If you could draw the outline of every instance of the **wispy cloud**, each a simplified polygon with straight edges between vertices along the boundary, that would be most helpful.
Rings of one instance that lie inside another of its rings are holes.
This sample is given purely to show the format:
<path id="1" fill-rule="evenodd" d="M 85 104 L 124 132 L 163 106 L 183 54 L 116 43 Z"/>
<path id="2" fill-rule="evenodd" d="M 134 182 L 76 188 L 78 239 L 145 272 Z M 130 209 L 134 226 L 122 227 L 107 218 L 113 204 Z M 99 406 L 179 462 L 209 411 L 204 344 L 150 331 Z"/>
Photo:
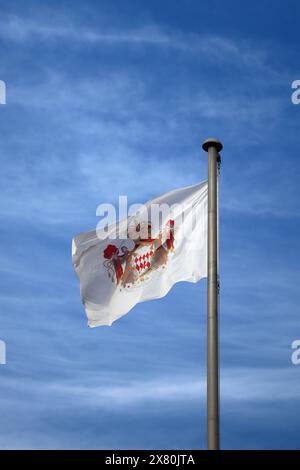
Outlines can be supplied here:
<path id="1" fill-rule="evenodd" d="M 151 381 L 126 383 L 122 385 L 105 387 L 96 385 L 84 387 L 79 385 L 51 386 L 49 390 L 64 396 L 74 396 L 91 406 L 110 408 L 125 407 L 129 411 L 128 406 L 136 407 L 148 402 L 163 401 L 168 403 L 195 400 L 205 400 L 205 392 L 206 382 L 189 377 L 172 377 L 160 377 Z M 229 369 L 223 369 L 221 373 L 222 384 L 221 397 L 222 401 L 265 401 L 274 400 L 278 401 L 291 400 L 298 401 L 300 390 L 296 367 L 289 368 L 277 368 L 267 369 L 263 368 Z"/>

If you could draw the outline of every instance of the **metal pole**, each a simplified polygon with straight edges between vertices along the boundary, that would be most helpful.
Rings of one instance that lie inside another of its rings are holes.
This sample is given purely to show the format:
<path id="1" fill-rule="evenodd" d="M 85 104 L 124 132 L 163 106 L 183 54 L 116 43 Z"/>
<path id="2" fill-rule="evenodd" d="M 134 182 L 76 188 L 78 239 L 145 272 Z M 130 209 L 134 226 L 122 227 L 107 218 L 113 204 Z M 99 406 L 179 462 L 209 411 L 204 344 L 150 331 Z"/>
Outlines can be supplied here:
<path id="1" fill-rule="evenodd" d="M 209 138 L 203 143 L 202 147 L 208 154 L 208 275 L 207 298 L 207 446 L 208 450 L 219 450 L 219 378 L 218 317 L 218 298 L 219 284 L 218 261 L 218 207 L 217 188 L 219 153 L 223 147 L 220 141 L 214 138 Z"/>

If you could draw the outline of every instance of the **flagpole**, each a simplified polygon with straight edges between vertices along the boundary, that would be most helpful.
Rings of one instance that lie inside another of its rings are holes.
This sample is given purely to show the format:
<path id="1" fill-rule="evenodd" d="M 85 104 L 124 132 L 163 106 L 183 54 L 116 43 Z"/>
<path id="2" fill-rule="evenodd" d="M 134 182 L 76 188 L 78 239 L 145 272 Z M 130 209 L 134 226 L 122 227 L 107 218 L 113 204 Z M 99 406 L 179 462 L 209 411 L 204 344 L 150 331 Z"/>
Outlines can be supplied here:
<path id="1" fill-rule="evenodd" d="M 207 293 L 207 446 L 208 450 L 219 450 L 220 445 L 219 430 L 219 353 L 218 320 L 218 306 L 219 284 L 218 261 L 218 198 L 217 194 L 218 182 L 218 163 L 220 160 L 219 153 L 223 147 L 220 141 L 214 138 L 210 138 L 204 141 L 202 147 L 208 154 L 208 270 Z"/>

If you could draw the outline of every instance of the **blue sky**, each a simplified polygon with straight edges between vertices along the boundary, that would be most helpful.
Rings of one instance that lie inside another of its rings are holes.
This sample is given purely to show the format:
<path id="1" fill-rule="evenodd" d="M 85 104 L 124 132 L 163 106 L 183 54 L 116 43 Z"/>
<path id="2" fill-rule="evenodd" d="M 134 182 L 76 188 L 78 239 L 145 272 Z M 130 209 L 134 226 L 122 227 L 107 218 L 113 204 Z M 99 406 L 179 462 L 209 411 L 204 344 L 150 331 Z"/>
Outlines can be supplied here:
<path id="1" fill-rule="evenodd" d="M 0 78 L 7 83 L 7 104 L 0 107 L 1 134 L 0 265 L 0 337 L 7 343 L 7 365 L 0 365 L 0 449 L 127 449 L 198 449 L 206 446 L 205 395 L 206 283 L 178 285 L 163 299 L 138 305 L 110 328 L 88 329 L 79 296 L 79 285 L 71 264 L 71 238 L 77 233 L 93 229 L 98 221 L 94 211 L 100 202 L 116 202 L 119 194 L 127 194 L 131 202 L 142 202 L 168 190 L 206 179 L 207 162 L 200 143 L 212 134 L 224 142 L 221 184 L 221 427 L 223 448 L 298 448 L 300 427 L 300 368 L 291 364 L 291 341 L 300 338 L 299 305 L 299 249 L 300 107 L 291 104 L 291 82 L 300 78 L 299 43 L 299 3 L 274 1 L 180 1 L 53 1 L 16 1 L 0 2 Z"/>

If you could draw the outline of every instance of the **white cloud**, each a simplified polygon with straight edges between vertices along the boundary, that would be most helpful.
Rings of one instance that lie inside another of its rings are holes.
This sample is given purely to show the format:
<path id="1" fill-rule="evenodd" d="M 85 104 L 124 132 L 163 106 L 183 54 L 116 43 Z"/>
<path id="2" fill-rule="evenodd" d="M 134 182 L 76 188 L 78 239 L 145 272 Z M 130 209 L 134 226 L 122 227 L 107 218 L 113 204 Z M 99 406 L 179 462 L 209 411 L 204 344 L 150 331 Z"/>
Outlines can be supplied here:
<path id="1" fill-rule="evenodd" d="M 9 14 L 3 14 L 0 34 L 4 39 L 21 43 L 38 39 L 76 42 L 82 44 L 86 43 L 91 45 L 96 44 L 107 46 L 115 46 L 119 45 L 130 46 L 150 46 L 169 49 L 185 53 L 195 53 L 205 57 L 205 61 L 221 64 L 225 62 L 234 64 L 239 67 L 249 67 L 264 71 L 266 79 L 271 73 L 277 80 L 282 78 L 282 72 L 277 72 L 268 65 L 266 60 L 268 56 L 269 44 L 265 43 L 259 47 L 246 40 L 234 41 L 226 37 L 213 34 L 201 34 L 180 31 L 169 28 L 164 28 L 158 24 L 153 23 L 147 23 L 134 28 L 111 28 L 103 18 L 102 25 L 101 20 L 97 29 L 83 26 L 66 16 L 61 15 L 57 17 L 53 16 L 45 22 L 45 16 L 42 22 L 39 17 L 33 18 Z"/>
<path id="2" fill-rule="evenodd" d="M 48 405 L 51 409 L 51 400 L 57 406 L 66 406 L 68 402 L 81 406 L 85 406 L 108 410 L 120 408 L 130 413 L 130 407 L 147 406 L 156 402 L 174 403 L 183 402 L 187 405 L 191 401 L 205 400 L 206 392 L 206 380 L 189 376 L 161 376 L 150 379 L 132 380 L 129 376 L 127 381 L 119 382 L 116 376 L 108 374 L 107 370 L 101 372 L 101 380 L 93 377 L 83 379 L 86 385 L 62 380 L 58 383 L 27 381 L 24 385 L 24 392 L 29 396 L 37 389 L 40 397 L 40 408 L 44 407 L 47 400 L 52 397 Z M 299 401 L 300 391 L 300 384 L 298 378 L 297 366 L 287 365 L 286 368 L 221 368 L 221 402 L 228 403 L 249 401 L 269 403 L 285 401 Z M 8 391 L 15 381 L 4 380 L 4 391 Z M 17 395 L 11 399 L 9 392 L 6 396 L 7 405 L 17 399 Z"/>

